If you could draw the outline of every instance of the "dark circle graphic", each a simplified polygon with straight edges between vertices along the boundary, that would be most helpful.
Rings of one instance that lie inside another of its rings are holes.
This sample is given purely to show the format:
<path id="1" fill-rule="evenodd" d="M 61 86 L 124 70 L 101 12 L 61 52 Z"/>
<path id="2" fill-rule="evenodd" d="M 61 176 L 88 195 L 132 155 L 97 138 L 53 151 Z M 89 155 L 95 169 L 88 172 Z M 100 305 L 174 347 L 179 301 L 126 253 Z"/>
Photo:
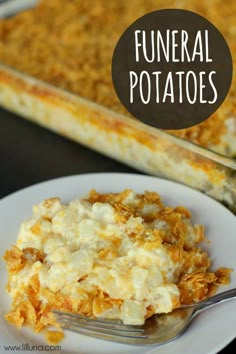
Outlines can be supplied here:
<path id="1" fill-rule="evenodd" d="M 176 9 L 167 9 L 151 12 L 138 19 L 123 33 L 114 50 L 112 61 L 112 76 L 114 88 L 121 102 L 131 114 L 145 123 L 161 129 L 181 129 L 190 127 L 200 123 L 207 119 L 217 110 L 224 100 L 229 90 L 232 78 L 232 57 L 228 46 L 224 38 L 217 28 L 205 18 L 191 11 Z"/>

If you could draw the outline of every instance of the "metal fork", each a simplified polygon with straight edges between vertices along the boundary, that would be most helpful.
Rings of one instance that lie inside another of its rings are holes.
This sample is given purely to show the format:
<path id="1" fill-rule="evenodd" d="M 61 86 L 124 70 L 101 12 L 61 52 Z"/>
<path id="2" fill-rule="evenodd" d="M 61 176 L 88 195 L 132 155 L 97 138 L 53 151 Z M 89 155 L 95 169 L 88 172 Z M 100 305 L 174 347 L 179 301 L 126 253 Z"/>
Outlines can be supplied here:
<path id="1" fill-rule="evenodd" d="M 170 314 L 154 315 L 145 321 L 144 325 L 125 325 L 119 320 L 93 319 L 73 313 L 55 310 L 53 311 L 62 327 L 69 330 L 94 337 L 121 343 L 138 345 L 153 344 L 162 344 L 170 341 L 180 336 L 186 329 L 194 317 L 202 311 L 214 305 L 230 299 L 236 298 L 236 288 L 234 288 L 211 297 L 201 302 L 189 305 L 184 305 L 174 310 Z"/>

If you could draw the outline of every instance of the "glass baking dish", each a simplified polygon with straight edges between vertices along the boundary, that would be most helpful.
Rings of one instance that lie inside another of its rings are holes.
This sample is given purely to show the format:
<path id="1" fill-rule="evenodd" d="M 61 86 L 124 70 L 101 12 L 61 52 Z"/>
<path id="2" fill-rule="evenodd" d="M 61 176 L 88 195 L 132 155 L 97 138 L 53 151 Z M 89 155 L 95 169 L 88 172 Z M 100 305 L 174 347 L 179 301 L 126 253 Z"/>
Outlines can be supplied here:
<path id="1" fill-rule="evenodd" d="M 66 137 L 72 139 L 106 155 L 129 165 L 141 171 L 154 175 L 163 176 L 182 183 L 204 192 L 223 203 L 236 212 L 236 161 L 223 156 L 163 131 L 148 126 L 136 120 L 117 113 L 98 104 L 19 72 L 5 65 L 0 64 L 0 102 L 1 106 Z M 6 17 L 34 4 L 38 1 L 32 0 L 17 1 L 12 0 L 0 6 L 0 17 Z"/>

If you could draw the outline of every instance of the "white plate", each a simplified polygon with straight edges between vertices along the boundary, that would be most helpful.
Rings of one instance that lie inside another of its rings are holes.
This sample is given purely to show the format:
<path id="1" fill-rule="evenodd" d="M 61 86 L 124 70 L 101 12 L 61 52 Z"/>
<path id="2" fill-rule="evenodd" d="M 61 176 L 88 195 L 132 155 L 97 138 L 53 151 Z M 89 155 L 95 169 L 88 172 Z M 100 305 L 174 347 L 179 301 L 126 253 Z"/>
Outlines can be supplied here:
<path id="1" fill-rule="evenodd" d="M 204 224 L 206 228 L 206 233 L 211 242 L 209 250 L 213 263 L 213 270 L 221 266 L 230 267 L 236 269 L 236 259 L 235 255 L 236 245 L 236 218 L 224 207 L 210 198 L 200 193 L 182 185 L 153 177 L 139 175 L 107 173 L 91 174 L 67 177 L 45 182 L 19 191 L 5 198 L 0 201 L 0 232 L 2 253 L 15 243 L 19 227 L 22 221 L 31 215 L 32 205 L 50 197 L 59 196 L 65 202 L 85 195 L 90 189 L 94 188 L 101 192 L 118 192 L 125 188 L 132 188 L 136 191 L 141 192 L 145 190 L 156 191 L 161 194 L 163 201 L 169 205 L 177 205 L 181 204 L 189 208 L 192 212 L 194 222 Z M 229 343 L 236 336 L 236 299 L 208 310 L 197 317 L 186 332 L 178 339 L 170 343 L 160 346 L 128 346 L 95 339 L 66 331 L 66 338 L 61 344 L 61 350 L 57 353 L 100 354 L 190 354 L 209 354 L 216 353 Z M 9 298 L 5 291 L 6 277 L 5 266 L 1 260 L 1 267 L 0 276 L 1 280 L 0 295 L 1 302 L 0 311 L 0 341 L 1 345 L 0 352 L 6 352 L 4 346 L 28 344 L 28 346 L 39 345 L 43 346 L 47 344 L 41 334 L 35 334 L 29 329 L 18 330 L 6 322 L 2 316 L 9 310 Z M 236 286 L 236 271 L 233 271 L 231 279 L 231 285 L 220 288 L 223 291 Z M 21 354 L 28 354 L 29 350 L 21 350 Z M 38 347 L 38 352 L 42 354 L 42 347 Z"/>

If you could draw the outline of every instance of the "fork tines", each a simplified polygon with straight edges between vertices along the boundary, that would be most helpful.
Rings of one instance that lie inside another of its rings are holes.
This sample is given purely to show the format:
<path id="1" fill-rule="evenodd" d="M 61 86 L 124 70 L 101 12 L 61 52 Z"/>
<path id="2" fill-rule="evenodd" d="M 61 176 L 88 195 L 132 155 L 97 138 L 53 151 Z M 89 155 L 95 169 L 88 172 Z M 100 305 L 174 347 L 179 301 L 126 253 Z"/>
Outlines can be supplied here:
<path id="1" fill-rule="evenodd" d="M 134 339 L 139 340 L 146 338 L 142 326 L 129 325 L 125 325 L 120 321 L 116 320 L 94 319 L 79 315 L 68 312 L 54 310 L 53 312 L 56 316 L 60 324 L 66 329 L 77 332 L 83 333 L 89 335 L 89 334 L 104 338 L 105 335 L 109 340 L 109 337 L 120 337 Z"/>

